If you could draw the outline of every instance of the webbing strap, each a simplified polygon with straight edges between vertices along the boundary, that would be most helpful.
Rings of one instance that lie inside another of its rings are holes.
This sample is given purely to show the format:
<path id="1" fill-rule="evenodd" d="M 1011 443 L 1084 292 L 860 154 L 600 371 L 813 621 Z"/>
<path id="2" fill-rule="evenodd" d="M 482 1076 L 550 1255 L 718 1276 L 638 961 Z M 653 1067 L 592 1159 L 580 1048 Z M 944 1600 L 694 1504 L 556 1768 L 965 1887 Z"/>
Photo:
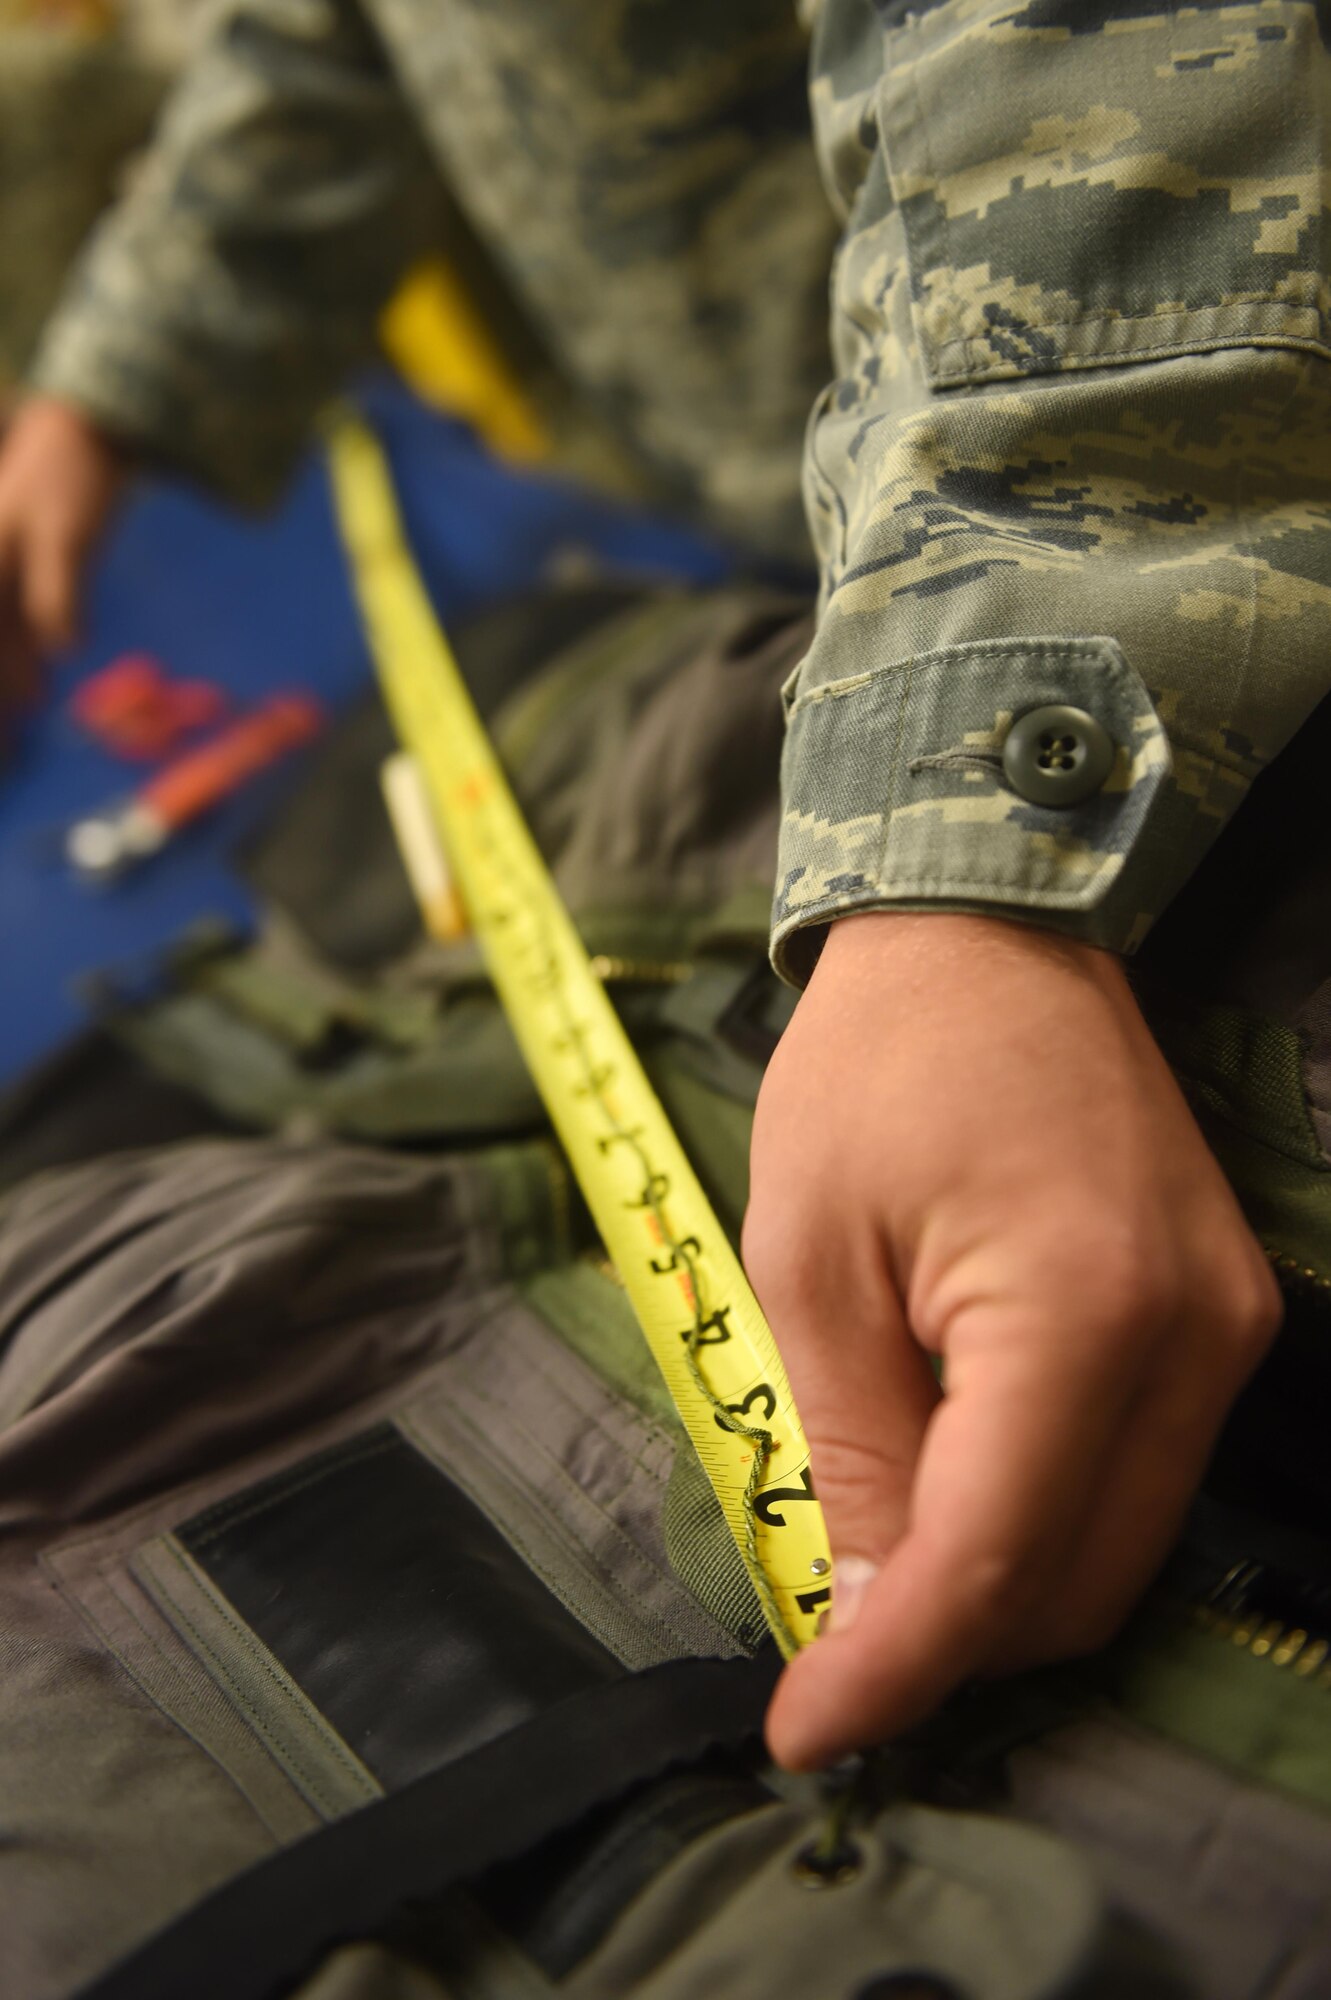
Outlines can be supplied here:
<path id="1" fill-rule="evenodd" d="M 81 2000 L 278 2000 L 339 1944 L 376 1935 L 404 1907 L 519 1856 L 543 1839 L 668 1768 L 756 1736 L 780 1663 L 769 1645 L 755 1660 L 679 1660 L 573 1696 L 500 1738 L 284 1848 L 219 1889 L 83 1990 Z"/>

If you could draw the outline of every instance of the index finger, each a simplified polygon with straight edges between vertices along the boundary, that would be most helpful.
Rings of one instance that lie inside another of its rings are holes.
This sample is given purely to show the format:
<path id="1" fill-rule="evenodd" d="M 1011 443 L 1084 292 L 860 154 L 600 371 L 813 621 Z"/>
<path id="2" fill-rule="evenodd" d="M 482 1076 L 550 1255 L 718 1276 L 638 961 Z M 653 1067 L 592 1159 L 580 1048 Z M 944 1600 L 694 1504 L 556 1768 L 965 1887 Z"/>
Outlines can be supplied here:
<path id="1" fill-rule="evenodd" d="M 834 1629 L 788 1668 L 769 1712 L 768 1739 L 780 1762 L 808 1769 L 865 1743 L 895 1734 L 933 1709 L 953 1687 L 984 1665 L 997 1643 L 1058 1580 L 1060 1564 L 1077 1543 L 1138 1386 L 1141 1369 L 1110 1342 L 1080 1341 L 1067 1328 L 989 1324 L 951 1375 L 947 1393 L 929 1423 L 919 1457 L 907 1530 L 866 1590 L 849 1628 Z"/>

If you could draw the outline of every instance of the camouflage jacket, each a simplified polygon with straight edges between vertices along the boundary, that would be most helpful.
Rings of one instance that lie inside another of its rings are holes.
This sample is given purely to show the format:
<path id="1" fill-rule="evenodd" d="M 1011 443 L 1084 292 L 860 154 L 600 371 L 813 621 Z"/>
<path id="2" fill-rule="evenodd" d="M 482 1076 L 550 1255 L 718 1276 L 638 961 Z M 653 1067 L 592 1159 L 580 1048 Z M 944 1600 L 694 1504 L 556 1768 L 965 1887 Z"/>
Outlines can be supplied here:
<path id="1" fill-rule="evenodd" d="M 378 313 L 407 264 L 446 236 L 449 192 L 481 235 L 557 358 L 648 463 L 666 495 L 757 541 L 808 551 L 799 506 L 799 444 L 808 407 L 827 372 L 826 277 L 836 232 L 808 141 L 807 38 L 788 0 L 660 6 L 623 0 L 224 0 L 175 93 L 141 184 L 98 236 L 35 368 L 39 383 L 81 400 L 164 459 L 243 501 L 263 500 L 281 485 L 322 401 L 374 347 Z"/>
<path id="2" fill-rule="evenodd" d="M 802 978 L 829 919 L 856 909 L 898 905 L 998 910 L 1131 951 L 1328 685 L 1327 289 L 1321 164 L 1331 76 L 1325 11 L 1302 0 L 1221 0 L 1193 9 L 1147 0 L 828 0 L 814 7 L 813 111 L 825 177 L 845 225 L 833 282 L 834 378 L 806 430 L 804 484 L 824 585 L 817 638 L 786 689 L 784 819 L 772 944 L 779 968 Z M 662 9 L 651 0 L 359 0 L 229 0 L 167 118 L 150 172 L 93 246 L 39 359 L 37 380 L 239 496 L 272 489 L 321 397 L 369 343 L 375 309 L 429 228 L 438 160 L 568 359 L 716 512 L 759 528 L 780 510 L 797 404 L 817 364 L 812 303 L 826 249 L 793 91 L 802 49 L 786 0 Z M 1038 733 L 1028 761 L 1077 764 L 1096 737 L 1108 770 L 1083 796 L 1052 805 L 1004 754 L 1013 720 L 1052 703 L 1081 712 Z"/>

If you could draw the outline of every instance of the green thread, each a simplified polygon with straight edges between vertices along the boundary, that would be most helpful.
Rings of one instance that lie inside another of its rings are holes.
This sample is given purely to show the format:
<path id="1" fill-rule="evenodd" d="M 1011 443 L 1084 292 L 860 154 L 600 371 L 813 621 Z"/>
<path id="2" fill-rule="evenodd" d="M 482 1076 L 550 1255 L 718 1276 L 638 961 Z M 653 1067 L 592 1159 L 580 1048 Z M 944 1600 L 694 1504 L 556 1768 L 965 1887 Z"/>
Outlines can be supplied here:
<path id="1" fill-rule="evenodd" d="M 530 879 L 521 874 L 516 889 L 508 877 L 510 890 L 524 907 L 532 937 L 543 962 L 530 982 L 550 995 L 560 1015 L 564 1034 L 583 1073 L 583 1088 L 601 1112 L 613 1142 L 628 1145 L 643 1172 L 642 1204 L 651 1209 L 673 1269 L 683 1269 L 689 1280 L 694 1324 L 687 1330 L 685 1351 L 690 1374 L 699 1392 L 723 1428 L 753 1444 L 753 1457 L 742 1499 L 745 1560 L 768 1622 L 788 1658 L 799 1645 L 785 1618 L 763 1566 L 758 1549 L 756 1501 L 775 1444 L 771 1430 L 742 1422 L 713 1390 L 698 1359 L 698 1348 L 709 1325 L 696 1255 L 688 1243 L 672 1236 L 661 1204 L 667 1177 L 655 1169 L 637 1134 L 620 1123 L 603 1094 L 609 1077 L 591 1063 L 585 1045 L 586 1027 L 574 1019 L 563 980 L 561 956 L 551 943 L 544 896 L 531 893 Z M 478 815 L 477 847 L 498 879 L 506 879 L 498 863 L 503 857 L 486 831 L 484 815 Z M 503 912 L 488 913 L 486 921 L 495 928 L 509 920 Z"/>

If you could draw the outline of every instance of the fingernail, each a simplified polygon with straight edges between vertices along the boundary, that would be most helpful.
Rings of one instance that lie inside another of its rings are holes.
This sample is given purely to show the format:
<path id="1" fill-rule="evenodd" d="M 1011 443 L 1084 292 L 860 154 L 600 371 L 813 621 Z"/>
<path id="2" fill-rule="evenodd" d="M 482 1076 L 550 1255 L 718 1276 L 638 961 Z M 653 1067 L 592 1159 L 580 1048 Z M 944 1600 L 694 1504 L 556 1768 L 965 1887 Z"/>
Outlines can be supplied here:
<path id="1" fill-rule="evenodd" d="M 880 1566 L 865 1558 L 851 1556 L 838 1559 L 835 1569 L 830 1631 L 837 1635 L 849 1629 L 858 1615 L 865 1592 L 878 1573 Z"/>

